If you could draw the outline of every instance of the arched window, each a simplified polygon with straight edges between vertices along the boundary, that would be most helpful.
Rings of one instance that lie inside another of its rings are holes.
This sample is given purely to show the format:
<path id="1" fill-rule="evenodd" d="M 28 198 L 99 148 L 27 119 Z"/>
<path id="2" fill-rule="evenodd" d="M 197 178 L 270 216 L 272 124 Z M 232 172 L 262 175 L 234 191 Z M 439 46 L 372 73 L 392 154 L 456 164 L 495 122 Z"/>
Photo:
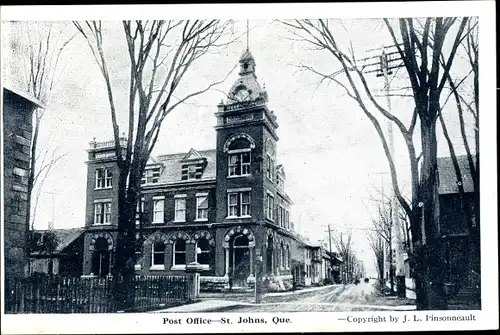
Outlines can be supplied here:
<path id="1" fill-rule="evenodd" d="M 177 239 L 173 246 L 173 266 L 186 265 L 186 241 L 182 239 Z"/>
<path id="2" fill-rule="evenodd" d="M 270 139 L 269 138 L 266 142 L 266 174 L 268 179 L 272 181 L 274 180 L 275 170 L 274 160 L 275 154 L 275 150 L 274 145 Z"/>
<path id="3" fill-rule="evenodd" d="M 255 146 L 252 139 L 248 135 L 242 134 L 239 136 L 233 137 L 226 142 L 225 149 L 228 155 L 228 176 L 240 176 L 249 175 L 251 172 L 250 165 L 251 167 L 251 151 Z"/>
<path id="4" fill-rule="evenodd" d="M 290 263 L 291 257 L 290 248 L 288 244 L 286 247 L 286 254 L 285 252 L 286 258 L 286 269 L 290 269 Z"/>
<path id="5" fill-rule="evenodd" d="M 212 257 L 212 248 L 210 244 L 208 239 L 204 238 L 202 238 L 197 241 L 196 248 L 196 262 L 197 262 L 203 265 L 207 268 L 211 265 Z"/>
<path id="6" fill-rule="evenodd" d="M 284 250 L 283 243 L 281 243 L 280 246 L 280 268 L 284 268 L 285 267 Z"/>
<path id="7" fill-rule="evenodd" d="M 155 242 L 152 247 L 152 257 L 151 268 L 154 269 L 160 269 L 158 270 L 164 269 L 165 259 L 165 244 L 162 242 Z"/>

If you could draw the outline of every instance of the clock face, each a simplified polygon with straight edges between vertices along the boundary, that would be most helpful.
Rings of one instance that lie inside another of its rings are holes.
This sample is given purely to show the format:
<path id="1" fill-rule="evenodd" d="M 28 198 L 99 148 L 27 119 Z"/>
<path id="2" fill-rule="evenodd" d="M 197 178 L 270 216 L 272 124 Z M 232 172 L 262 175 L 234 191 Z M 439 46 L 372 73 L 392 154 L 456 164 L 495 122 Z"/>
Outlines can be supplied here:
<path id="1" fill-rule="evenodd" d="M 239 89 L 234 95 L 234 99 L 237 101 L 246 101 L 250 99 L 250 95 L 248 91 L 245 89 Z"/>

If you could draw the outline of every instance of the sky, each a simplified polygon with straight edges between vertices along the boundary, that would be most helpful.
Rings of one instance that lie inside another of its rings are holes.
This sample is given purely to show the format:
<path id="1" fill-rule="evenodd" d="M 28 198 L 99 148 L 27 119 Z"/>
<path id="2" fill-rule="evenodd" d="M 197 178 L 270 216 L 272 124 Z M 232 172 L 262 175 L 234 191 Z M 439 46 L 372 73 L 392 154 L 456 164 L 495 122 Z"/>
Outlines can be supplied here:
<path id="1" fill-rule="evenodd" d="M 283 164 L 286 172 L 286 190 L 294 202 L 291 218 L 298 230 L 313 241 L 326 241 L 329 224 L 334 235 L 352 229 L 356 248 L 368 269 L 374 270 L 372 255 L 364 235 L 373 217 L 375 205 L 368 198 L 383 187 L 387 193 L 391 186 L 388 173 L 388 164 L 376 131 L 355 102 L 348 97 L 338 85 L 319 83 L 319 77 L 306 71 L 299 71 L 297 64 L 306 64 L 329 71 L 339 66 L 326 51 L 314 51 L 304 44 L 290 40 L 290 35 L 282 24 L 269 20 L 250 20 L 248 45 L 256 61 L 256 74 L 261 85 L 265 84 L 269 98 L 268 107 L 277 115 L 279 140 L 277 150 L 278 164 Z M 55 89 L 42 126 L 41 141 L 59 149 L 58 153 L 65 154 L 44 184 L 35 224 L 35 229 L 45 229 L 49 221 L 53 221 L 56 229 L 84 226 L 87 150 L 91 140 L 104 141 L 111 139 L 111 122 L 106 90 L 103 79 L 84 39 L 77 33 L 61 57 L 64 68 L 60 82 Z M 215 112 L 219 103 L 238 76 L 234 70 L 218 88 L 179 106 L 165 121 L 154 154 L 163 154 L 215 148 Z M 211 81 L 223 79 L 237 63 L 247 44 L 245 34 L 246 20 L 235 20 L 233 27 L 235 36 L 243 36 L 238 41 L 205 58 L 190 70 L 183 84 L 186 88 L 202 87 Z M 349 39 L 358 58 L 368 55 L 367 51 L 391 43 L 387 30 L 380 20 L 331 20 L 340 45 L 347 49 Z M 106 27 L 105 50 L 112 77 L 118 109 L 124 111 L 127 103 L 128 63 L 121 23 L 114 21 L 103 22 Z M 5 51 L 3 55 L 5 83 L 15 86 L 19 73 L 14 56 Z M 399 172 L 409 171 L 405 146 L 394 127 L 396 162 Z M 393 113 L 405 119 L 412 107 L 411 99 L 392 98 Z M 15 43 L 15 36 L 9 33 L 10 24 L 3 22 L 2 43 Z M 62 36 L 67 38 L 77 32 L 71 23 L 63 24 Z M 439 131 L 438 156 L 448 156 L 448 150 Z M 401 172 L 398 179 L 406 193 L 410 190 L 408 175 Z M 372 76 L 368 82 L 382 92 L 383 79 Z M 394 87 L 407 86 L 403 75 L 390 82 Z M 458 139 L 459 132 L 456 122 L 449 122 L 453 138 Z M 385 100 L 381 97 L 380 103 L 385 106 Z"/>

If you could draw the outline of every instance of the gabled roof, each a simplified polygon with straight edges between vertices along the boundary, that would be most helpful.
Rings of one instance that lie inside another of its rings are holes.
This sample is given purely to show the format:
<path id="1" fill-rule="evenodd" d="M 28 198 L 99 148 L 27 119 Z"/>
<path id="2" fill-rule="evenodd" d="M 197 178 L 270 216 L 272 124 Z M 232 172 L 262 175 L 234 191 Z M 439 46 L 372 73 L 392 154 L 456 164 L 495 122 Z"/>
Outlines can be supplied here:
<path id="1" fill-rule="evenodd" d="M 46 108 L 41 101 L 40 101 L 34 97 L 27 93 L 11 87 L 5 87 L 4 85 L 3 90 L 5 90 L 9 92 L 9 93 L 14 94 L 28 101 L 36 106 L 40 108 Z"/>
<path id="2" fill-rule="evenodd" d="M 438 186 L 439 194 L 451 194 L 459 192 L 457 184 L 457 177 L 453 163 L 451 157 L 440 157 L 437 159 L 437 163 L 439 178 Z M 474 192 L 472 177 L 469 166 L 467 155 L 462 155 L 457 157 L 458 164 L 462 175 L 464 191 L 467 192 Z M 475 157 L 473 157 L 473 160 L 475 164 Z"/>
<path id="3" fill-rule="evenodd" d="M 276 166 L 276 170 L 278 174 L 280 174 L 284 177 L 286 178 L 286 176 L 283 165 L 281 164 L 280 164 Z"/>
<path id="4" fill-rule="evenodd" d="M 193 161 L 202 160 L 206 158 L 203 156 L 198 152 L 194 149 L 192 147 L 189 152 L 182 158 L 181 162 L 189 161 Z"/>
<path id="5" fill-rule="evenodd" d="M 216 178 L 216 149 L 196 151 L 192 149 L 187 153 L 181 153 L 162 155 L 155 157 L 156 164 L 161 163 L 164 167 L 161 172 L 158 184 L 168 184 L 180 182 L 182 181 L 182 165 L 185 164 L 186 158 L 196 160 L 206 159 L 206 164 L 201 179 L 195 179 L 196 181 L 211 180 Z"/>
<path id="6" fill-rule="evenodd" d="M 40 234 L 41 241 L 40 249 L 31 253 L 40 255 L 43 254 L 57 254 L 61 253 L 72 243 L 83 234 L 84 230 L 83 228 L 72 228 L 70 229 L 65 229 L 43 230 L 35 230 L 34 233 Z M 55 249 L 51 252 L 43 249 L 43 245 L 48 240 L 42 237 L 47 234 L 53 234 L 55 238 Z"/>

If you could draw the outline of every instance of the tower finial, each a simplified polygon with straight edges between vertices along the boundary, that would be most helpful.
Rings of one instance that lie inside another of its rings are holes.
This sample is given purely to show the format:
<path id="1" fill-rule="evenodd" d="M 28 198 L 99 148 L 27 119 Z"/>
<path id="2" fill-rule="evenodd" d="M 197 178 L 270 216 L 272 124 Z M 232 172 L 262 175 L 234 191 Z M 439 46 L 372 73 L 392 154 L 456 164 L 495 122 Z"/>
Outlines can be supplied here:
<path id="1" fill-rule="evenodd" d="M 247 50 L 249 50 L 249 20 L 247 19 L 246 33 L 247 37 Z"/>

